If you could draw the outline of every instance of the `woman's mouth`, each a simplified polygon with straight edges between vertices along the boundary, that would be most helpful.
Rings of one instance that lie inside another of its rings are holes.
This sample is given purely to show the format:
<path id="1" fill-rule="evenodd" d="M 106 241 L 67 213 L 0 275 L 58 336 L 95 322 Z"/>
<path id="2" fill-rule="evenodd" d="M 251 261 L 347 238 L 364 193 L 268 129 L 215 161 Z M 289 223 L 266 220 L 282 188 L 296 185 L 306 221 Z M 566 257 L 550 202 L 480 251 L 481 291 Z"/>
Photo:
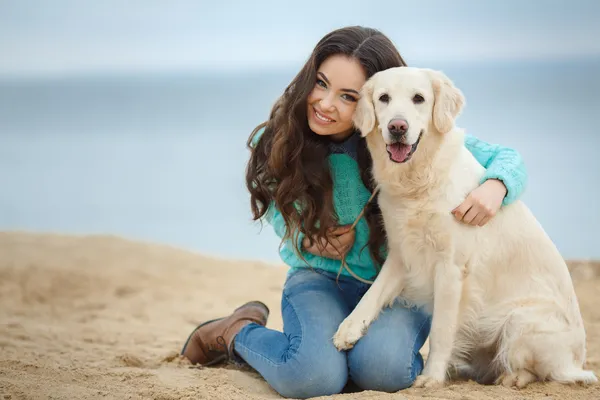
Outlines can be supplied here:
<path id="1" fill-rule="evenodd" d="M 313 107 L 314 113 L 316 120 L 324 124 L 329 124 L 335 122 L 335 120 L 331 119 L 320 113 Z"/>

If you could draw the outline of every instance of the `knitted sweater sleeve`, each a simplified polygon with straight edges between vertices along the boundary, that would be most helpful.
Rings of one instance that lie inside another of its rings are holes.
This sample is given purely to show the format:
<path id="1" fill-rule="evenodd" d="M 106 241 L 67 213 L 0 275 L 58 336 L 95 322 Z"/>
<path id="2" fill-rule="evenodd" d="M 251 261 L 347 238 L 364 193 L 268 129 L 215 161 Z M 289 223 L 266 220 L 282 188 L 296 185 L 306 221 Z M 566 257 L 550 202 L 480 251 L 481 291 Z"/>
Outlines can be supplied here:
<path id="1" fill-rule="evenodd" d="M 273 228 L 276 235 L 282 239 L 285 235 L 287 228 L 285 221 L 280 211 L 275 207 L 274 202 L 271 202 L 265 214 L 264 218 Z M 288 241 L 295 240 L 298 249 L 302 249 L 302 242 L 304 238 L 304 234 L 301 232 L 293 232 L 291 235 L 291 239 L 288 239 Z"/>
<path id="2" fill-rule="evenodd" d="M 465 142 L 466 148 L 470 151 L 480 164 L 487 169 L 481 180 L 482 183 L 489 179 L 497 179 L 503 182 L 507 189 L 507 193 L 503 201 L 503 205 L 510 204 L 519 198 L 523 192 L 527 184 L 528 176 L 522 157 L 516 150 L 496 144 L 492 144 L 481 140 L 469 135 L 465 135 Z"/>

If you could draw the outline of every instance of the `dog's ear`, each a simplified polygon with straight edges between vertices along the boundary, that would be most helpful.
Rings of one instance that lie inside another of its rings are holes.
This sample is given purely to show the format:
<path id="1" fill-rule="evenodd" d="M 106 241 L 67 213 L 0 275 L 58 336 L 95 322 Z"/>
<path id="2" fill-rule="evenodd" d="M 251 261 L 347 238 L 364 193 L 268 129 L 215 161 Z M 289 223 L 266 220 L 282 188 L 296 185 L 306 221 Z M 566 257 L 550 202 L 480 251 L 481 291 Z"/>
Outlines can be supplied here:
<path id="1" fill-rule="evenodd" d="M 433 109 L 433 120 L 435 128 L 441 133 L 447 133 L 453 128 L 455 120 L 461 112 L 465 102 L 465 99 L 463 94 L 444 73 L 440 71 L 428 70 L 430 77 L 435 97 Z"/>
<path id="2" fill-rule="evenodd" d="M 370 78 L 363 86 L 360 91 L 360 98 L 357 103 L 353 118 L 353 122 L 355 126 L 361 133 L 361 137 L 365 137 L 375 128 L 376 119 L 373 101 L 373 82 Z"/>

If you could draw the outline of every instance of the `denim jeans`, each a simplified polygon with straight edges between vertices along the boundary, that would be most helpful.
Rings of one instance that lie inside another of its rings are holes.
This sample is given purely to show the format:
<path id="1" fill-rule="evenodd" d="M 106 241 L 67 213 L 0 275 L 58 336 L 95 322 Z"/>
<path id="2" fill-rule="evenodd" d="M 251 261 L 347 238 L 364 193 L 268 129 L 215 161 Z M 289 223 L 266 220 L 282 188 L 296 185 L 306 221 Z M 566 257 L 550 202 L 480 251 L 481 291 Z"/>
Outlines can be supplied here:
<path id="1" fill-rule="evenodd" d="M 290 398 L 309 398 L 340 393 L 350 379 L 359 389 L 389 392 L 395 392 L 410 386 L 423 369 L 423 360 L 419 352 L 429 334 L 431 316 L 417 309 L 408 309 L 397 303 L 385 309 L 369 328 L 366 335 L 350 350 L 341 352 L 333 346 L 332 339 L 340 324 L 362 298 L 369 286 L 356 280 L 340 276 L 338 285 L 335 275 L 324 271 L 301 269 L 291 273 L 285 282 L 281 304 L 284 326 L 282 332 L 254 324 L 246 325 L 234 338 L 235 354 L 257 371 L 280 395 Z"/>

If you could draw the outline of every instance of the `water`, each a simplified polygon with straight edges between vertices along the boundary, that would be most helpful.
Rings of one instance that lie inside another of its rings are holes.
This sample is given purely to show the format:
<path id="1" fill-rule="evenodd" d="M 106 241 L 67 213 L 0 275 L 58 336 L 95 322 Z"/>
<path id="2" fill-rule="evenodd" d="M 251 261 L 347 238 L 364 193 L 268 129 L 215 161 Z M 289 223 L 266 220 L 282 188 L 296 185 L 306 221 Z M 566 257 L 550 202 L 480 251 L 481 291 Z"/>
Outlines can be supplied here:
<path id="1" fill-rule="evenodd" d="M 272 103 L 296 71 L 266 71 L 252 74 L 180 74 L 145 76 L 68 77 L 59 79 L 9 80 L 0 81 L 0 229 L 77 233 L 109 233 L 142 240 L 161 242 L 216 256 L 277 261 L 278 239 L 269 228 L 252 223 L 244 180 L 245 164 L 249 156 L 244 144 L 251 129 L 267 117 Z M 531 178 L 523 198 L 566 257 L 600 258 L 600 159 L 597 155 L 600 144 L 597 115 L 600 111 L 600 59 L 573 62 L 486 66 L 427 65 L 444 69 L 467 96 L 467 107 L 458 121 L 467 131 L 485 140 L 514 147 L 523 154 Z"/>

